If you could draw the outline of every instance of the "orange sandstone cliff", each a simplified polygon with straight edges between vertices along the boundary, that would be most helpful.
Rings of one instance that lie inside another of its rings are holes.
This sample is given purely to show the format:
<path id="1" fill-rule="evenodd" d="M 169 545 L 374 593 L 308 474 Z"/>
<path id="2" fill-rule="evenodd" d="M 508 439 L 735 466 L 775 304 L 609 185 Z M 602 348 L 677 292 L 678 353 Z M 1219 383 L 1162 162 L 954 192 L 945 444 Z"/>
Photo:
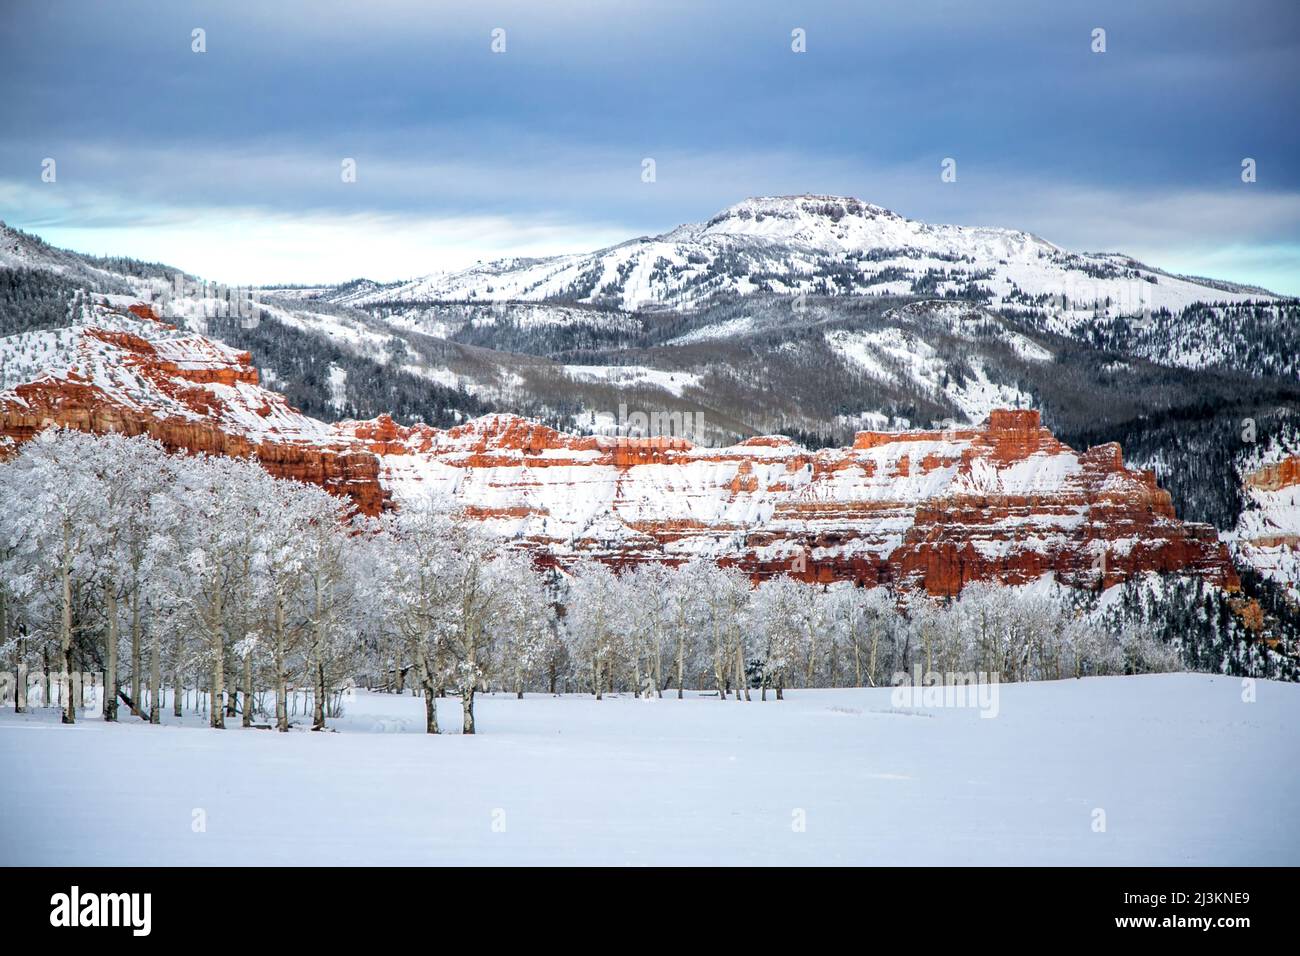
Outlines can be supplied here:
<path id="1" fill-rule="evenodd" d="M 331 425 L 306 417 L 260 383 L 250 355 L 198 335 L 179 333 L 140 311 L 122 321 L 67 331 L 28 380 L 0 393 L 0 435 L 21 444 L 46 426 L 151 435 L 171 450 L 254 456 L 276 476 L 314 483 L 350 498 L 367 515 L 429 495 L 448 497 L 504 541 L 561 564 L 589 556 L 617 564 L 648 560 L 680 563 L 696 558 L 738 566 L 756 575 L 787 573 L 812 582 L 886 583 L 951 595 L 973 580 L 1023 584 L 1048 573 L 1075 585 L 1097 588 L 1148 570 L 1198 574 L 1229 588 L 1238 586 L 1232 563 L 1212 527 L 1178 521 L 1169 498 L 1148 472 L 1125 468 L 1118 445 L 1102 445 L 1080 453 L 1058 442 L 1033 411 L 994 411 L 982 426 L 943 431 L 859 432 L 851 447 L 810 451 L 780 436 L 756 437 L 727 448 L 703 448 L 675 438 L 628 439 L 567 434 L 513 415 L 490 415 L 450 429 L 398 425 L 388 417 Z"/>

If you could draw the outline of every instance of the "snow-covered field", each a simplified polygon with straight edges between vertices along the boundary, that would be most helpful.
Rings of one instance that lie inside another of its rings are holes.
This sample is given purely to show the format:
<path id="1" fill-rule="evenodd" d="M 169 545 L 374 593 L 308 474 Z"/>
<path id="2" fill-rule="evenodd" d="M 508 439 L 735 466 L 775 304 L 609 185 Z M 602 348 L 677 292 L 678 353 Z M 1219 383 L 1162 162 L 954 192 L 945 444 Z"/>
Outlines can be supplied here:
<path id="1" fill-rule="evenodd" d="M 1016 864 L 1300 864 L 1300 830 L 1289 813 L 1300 801 L 1300 686 L 1259 681 L 1248 704 L 1239 679 L 1182 674 L 1002 686 L 993 720 L 974 709 L 893 709 L 889 689 L 792 691 L 784 702 L 611 698 L 485 695 L 478 704 L 479 736 L 424 736 L 420 699 L 361 692 L 331 733 L 207 730 L 197 714 L 163 727 L 92 720 L 60 727 L 53 709 L 0 718 L 0 863 L 9 864 Z M 459 727 L 459 702 L 446 699 L 439 709 L 445 727 Z"/>

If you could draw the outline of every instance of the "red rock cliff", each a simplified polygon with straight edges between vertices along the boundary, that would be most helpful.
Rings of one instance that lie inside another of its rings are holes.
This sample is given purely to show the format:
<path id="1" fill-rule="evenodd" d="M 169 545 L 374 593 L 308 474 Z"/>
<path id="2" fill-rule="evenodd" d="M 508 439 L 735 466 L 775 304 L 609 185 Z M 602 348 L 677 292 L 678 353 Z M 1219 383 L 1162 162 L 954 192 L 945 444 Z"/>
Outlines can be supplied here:
<path id="1" fill-rule="evenodd" d="M 700 448 L 680 439 L 626 439 L 570 435 L 512 415 L 487 416 L 451 429 L 400 426 L 388 418 L 328 425 L 305 416 L 260 384 L 249 355 L 198 335 L 184 335 L 140 313 L 101 328 L 81 328 L 48 368 L 0 396 L 0 434 L 21 443 L 51 424 L 89 431 L 152 435 L 172 450 L 256 456 L 270 472 L 348 495 L 367 515 L 432 494 L 449 497 L 502 538 L 563 563 L 589 555 L 614 563 L 705 559 L 742 567 L 757 576 L 781 572 L 817 582 L 888 583 L 951 595 L 972 581 L 1028 582 L 1048 573 L 1079 586 L 1104 586 L 1148 570 L 1199 574 L 1231 588 L 1238 584 L 1230 560 L 1212 527 L 1178 521 L 1168 495 L 1148 472 L 1127 469 L 1116 444 L 1076 452 L 1057 441 L 1032 410 L 995 410 L 983 426 L 945 431 L 860 432 L 850 448 L 809 451 L 780 436 L 757 437 L 727 448 Z"/>
<path id="2" fill-rule="evenodd" d="M 500 535 L 564 561 L 585 554 L 616 563 L 639 560 L 685 561 L 697 556 L 739 566 L 759 575 L 782 572 L 813 581 L 851 580 L 865 584 L 892 583 L 950 595 L 974 580 L 1024 583 L 1046 574 L 1083 586 L 1106 586 L 1147 570 L 1200 574 L 1231 588 L 1239 582 L 1214 528 L 1178 521 L 1168 495 L 1149 472 L 1126 469 L 1118 445 L 1102 445 L 1079 454 L 1055 439 L 1032 410 L 995 411 L 984 426 L 943 432 L 859 433 L 851 448 L 811 452 L 781 437 L 759 437 L 728 448 L 696 448 L 681 440 L 572 436 L 511 416 L 489 416 L 449 430 L 400 427 L 387 418 L 338 426 L 381 457 L 381 477 L 399 503 L 427 494 L 450 496 Z"/>
<path id="3" fill-rule="evenodd" d="M 0 394 L 0 434 L 20 444 L 50 425 L 98 433 L 113 431 L 129 435 L 149 434 L 170 450 L 256 457 L 273 475 L 317 484 L 353 499 L 361 512 L 378 515 L 388 497 L 378 480 L 378 458 L 353 440 L 340 440 L 327 425 L 302 415 L 279 395 L 261 387 L 250 355 L 197 335 L 173 335 L 148 339 L 133 331 L 89 327 L 77 330 L 66 354 L 31 380 Z"/>

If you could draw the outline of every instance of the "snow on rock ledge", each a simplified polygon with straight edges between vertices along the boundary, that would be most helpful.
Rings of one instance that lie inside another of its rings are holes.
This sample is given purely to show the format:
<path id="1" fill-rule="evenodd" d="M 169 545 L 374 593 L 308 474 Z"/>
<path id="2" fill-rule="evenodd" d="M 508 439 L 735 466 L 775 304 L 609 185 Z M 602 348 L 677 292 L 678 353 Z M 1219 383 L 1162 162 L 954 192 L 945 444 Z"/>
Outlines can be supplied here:
<path id="1" fill-rule="evenodd" d="M 697 556 L 762 574 L 783 572 L 816 582 L 891 583 L 948 595 L 979 579 L 1023 584 L 1049 573 L 1077 586 L 1108 586 L 1144 571 L 1195 573 L 1233 589 L 1238 583 L 1226 550 L 1211 527 L 1181 522 L 1150 472 L 1126 469 L 1117 444 L 1077 452 L 1055 440 L 1034 411 L 994 410 L 983 426 L 942 431 L 860 432 L 851 447 L 810 451 L 781 436 L 761 436 L 724 448 L 697 447 L 677 438 L 628 439 L 567 434 L 513 415 L 489 415 L 450 429 L 398 425 L 389 417 L 330 425 L 305 416 L 259 382 L 250 356 L 211 339 L 179 333 L 136 309 L 133 314 L 97 315 L 95 324 L 66 329 L 55 363 L 0 394 L 0 447 L 12 447 L 52 424 L 86 431 L 152 435 L 171 450 L 256 456 L 271 474 L 317 484 L 353 499 L 359 511 L 373 515 L 431 495 L 448 496 L 510 546 L 529 548 L 545 561 L 568 563 L 586 555 L 617 564 L 645 560 L 682 562 Z M 7 349 L 20 348 L 23 335 L 4 340 Z"/>
<path id="2" fill-rule="evenodd" d="M 852 448 L 810 451 L 780 436 L 759 437 L 727 448 L 701 448 L 679 439 L 629 439 L 568 435 L 516 416 L 488 416 L 448 430 L 399 426 L 387 418 L 338 425 L 381 457 L 380 477 L 398 505 L 427 496 L 449 496 L 503 539 L 563 563 L 585 555 L 618 564 L 642 560 L 681 562 L 698 556 L 762 574 L 785 572 L 809 581 L 849 580 L 868 585 L 892 583 L 950 595 L 976 579 L 1024 584 L 1049 573 L 1080 586 L 1108 586 L 1145 570 L 1198 573 L 1232 589 L 1238 583 L 1225 550 L 1211 527 L 1181 522 L 1150 472 L 1126 469 L 1118 445 L 1102 445 L 1080 454 L 1055 440 L 1034 411 L 997 410 L 983 427 L 939 432 L 859 432 Z"/>
<path id="3" fill-rule="evenodd" d="M 0 392 L 0 435 L 20 444 L 50 425 L 97 433 L 147 434 L 170 450 L 254 457 L 275 476 L 317 484 L 333 492 L 350 496 L 361 511 L 377 515 L 387 496 L 377 479 L 377 459 L 352 441 L 339 439 L 329 425 L 303 415 L 279 394 L 261 387 L 250 355 L 203 336 L 179 333 L 156 319 L 145 305 L 131 308 L 135 321 L 98 309 L 97 324 L 72 327 L 63 337 L 61 359 L 24 383 Z M 22 335 L 3 340 L 12 349 L 21 348 Z"/>
<path id="4" fill-rule="evenodd" d="M 1238 554 L 1242 560 L 1286 588 L 1295 600 L 1300 601 L 1300 454 L 1291 454 L 1246 475 L 1243 490 L 1247 502 L 1234 535 Z"/>

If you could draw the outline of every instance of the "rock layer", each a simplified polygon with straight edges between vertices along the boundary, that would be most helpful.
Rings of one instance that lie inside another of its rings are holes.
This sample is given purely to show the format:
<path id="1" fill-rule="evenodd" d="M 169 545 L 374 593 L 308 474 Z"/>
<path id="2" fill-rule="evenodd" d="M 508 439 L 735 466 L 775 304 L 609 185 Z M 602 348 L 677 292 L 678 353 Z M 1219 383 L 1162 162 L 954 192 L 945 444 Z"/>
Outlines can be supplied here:
<path id="1" fill-rule="evenodd" d="M 781 436 L 764 436 L 721 448 L 698 447 L 676 438 L 631 439 L 567 434 L 513 415 L 487 416 L 450 429 L 397 425 L 390 417 L 331 425 L 306 417 L 259 383 L 250 355 L 201 336 L 182 334 L 135 310 L 98 326 L 79 327 L 55 366 L 0 394 L 0 435 L 21 443 L 48 425 L 153 436 L 171 450 L 254 456 L 276 476 L 311 482 L 351 498 L 366 515 L 433 495 L 450 499 L 506 543 L 535 550 L 543 560 L 567 563 L 585 556 L 619 564 L 650 559 L 678 563 L 699 558 L 739 567 L 757 576 L 785 572 L 808 581 L 889 584 L 951 595 L 973 580 L 1023 584 L 1048 574 L 1076 586 L 1103 587 L 1143 571 L 1194 572 L 1231 589 L 1238 584 L 1227 552 L 1210 526 L 1181 522 L 1151 473 L 1125 468 L 1118 445 L 1101 445 L 1080 454 L 1057 441 L 1031 410 L 995 410 L 982 426 L 945 431 L 859 432 L 851 447 L 810 451 Z"/>
<path id="2" fill-rule="evenodd" d="M 1107 586 L 1143 571 L 1195 572 L 1231 589 L 1238 583 L 1227 554 L 1212 527 L 1181 522 L 1151 472 L 1126 469 L 1118 445 L 1102 445 L 1080 455 L 1055 439 L 1032 410 L 994 411 L 983 427 L 938 432 L 859 433 L 852 447 L 811 452 L 780 436 L 759 437 L 728 448 L 699 448 L 679 439 L 626 439 L 568 435 L 514 416 L 489 416 L 449 430 L 399 426 L 387 418 L 338 426 L 381 457 L 380 477 L 399 503 L 430 495 L 450 497 L 503 538 L 562 561 L 585 555 L 616 563 L 640 560 L 681 562 L 700 556 L 762 575 L 785 572 L 808 581 L 850 580 L 865 585 L 888 583 L 951 595 L 973 580 L 1025 583 L 1048 573 L 1077 586 Z"/>
<path id="3" fill-rule="evenodd" d="M 1262 574 L 1283 586 L 1296 601 L 1300 603 L 1300 453 L 1285 456 L 1246 475 L 1243 488 L 1245 505 L 1234 536 L 1239 557 Z"/>
<path id="4" fill-rule="evenodd" d="M 58 362 L 31 380 L 0 393 L 0 435 L 21 444 L 46 427 L 55 426 L 96 433 L 113 432 L 154 437 L 171 451 L 255 457 L 272 475 L 316 484 L 351 498 L 361 512 L 378 514 L 388 497 L 378 481 L 378 459 L 351 440 L 340 440 L 328 425 L 303 415 L 278 394 L 261 387 L 250 355 L 199 335 L 183 335 L 132 308 L 133 316 L 151 322 L 154 328 L 130 321 L 117 321 L 114 328 L 76 327 Z"/>

